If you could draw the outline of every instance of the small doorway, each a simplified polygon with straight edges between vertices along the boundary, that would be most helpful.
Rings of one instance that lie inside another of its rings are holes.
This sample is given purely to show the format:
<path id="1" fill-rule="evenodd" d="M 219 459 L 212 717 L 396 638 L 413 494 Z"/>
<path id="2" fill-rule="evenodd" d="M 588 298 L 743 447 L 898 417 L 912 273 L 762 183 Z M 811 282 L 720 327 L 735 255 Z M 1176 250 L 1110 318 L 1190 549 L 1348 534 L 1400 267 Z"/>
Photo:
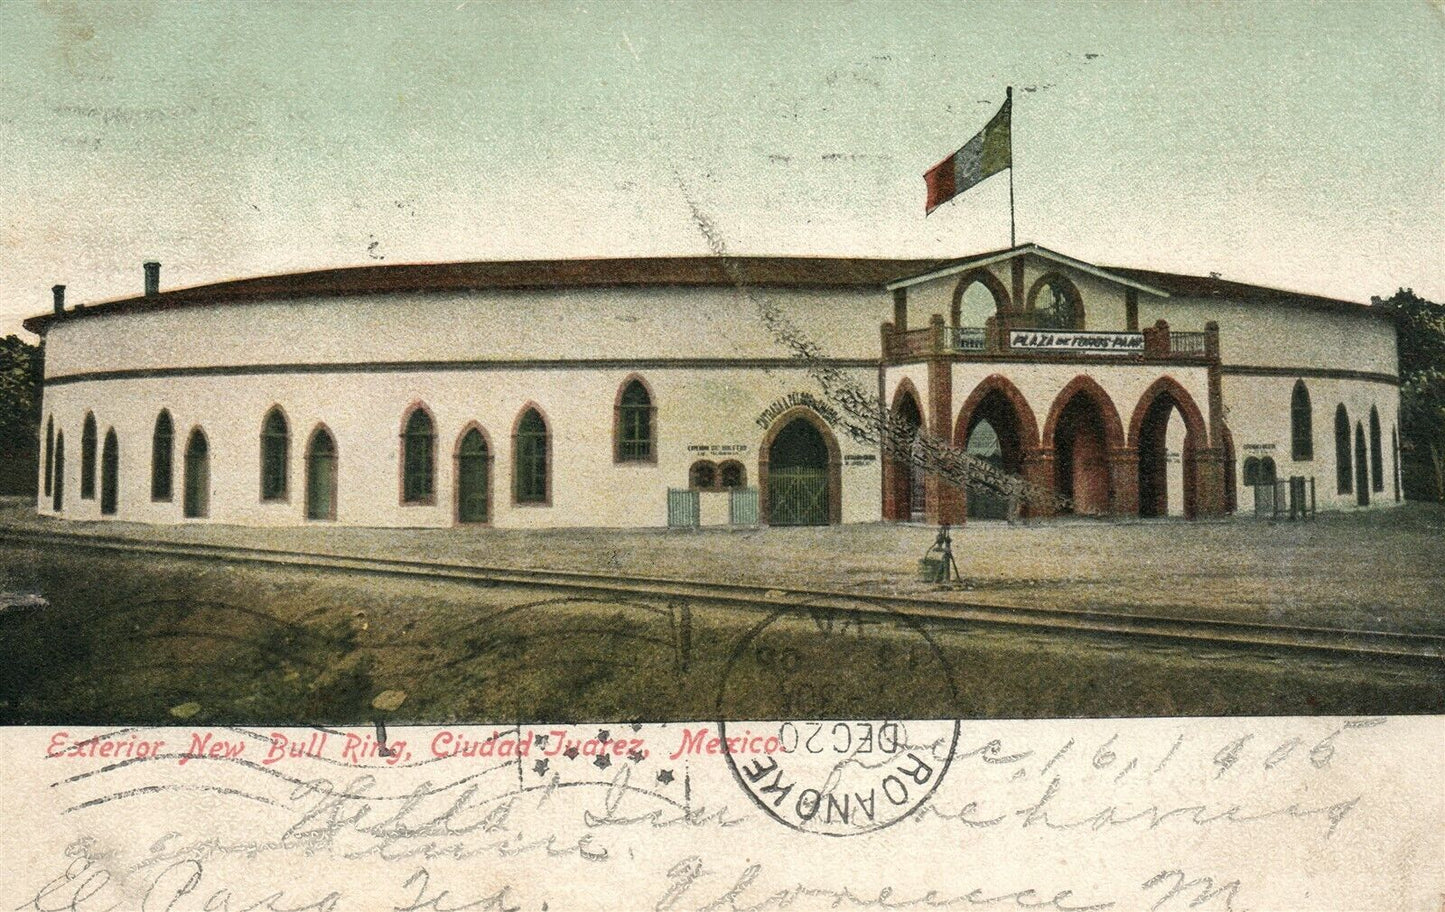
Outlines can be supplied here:
<path id="1" fill-rule="evenodd" d="M 317 428 L 309 441 L 306 456 L 306 515 L 308 520 L 335 520 L 337 513 L 337 449 L 334 439 L 326 428 Z"/>
<path id="2" fill-rule="evenodd" d="M 829 455 L 829 449 L 823 435 L 811 421 L 797 416 L 787 423 L 773 440 L 768 449 L 768 524 L 782 526 L 829 525 L 832 514 Z"/>
<path id="3" fill-rule="evenodd" d="M 115 432 L 112 428 L 106 435 L 103 446 L 101 464 L 101 501 L 100 506 L 102 515 L 115 515 L 118 507 L 118 442 Z"/>
<path id="4" fill-rule="evenodd" d="M 195 428 L 189 437 L 184 456 L 184 482 L 183 515 L 187 518 L 200 518 L 208 515 L 210 487 L 209 476 L 209 451 L 207 438 L 201 428 Z"/>
<path id="5" fill-rule="evenodd" d="M 489 518 L 489 452 L 485 438 L 475 426 L 467 431 L 462 438 L 457 451 L 457 473 L 458 521 L 462 523 L 486 523 Z"/>

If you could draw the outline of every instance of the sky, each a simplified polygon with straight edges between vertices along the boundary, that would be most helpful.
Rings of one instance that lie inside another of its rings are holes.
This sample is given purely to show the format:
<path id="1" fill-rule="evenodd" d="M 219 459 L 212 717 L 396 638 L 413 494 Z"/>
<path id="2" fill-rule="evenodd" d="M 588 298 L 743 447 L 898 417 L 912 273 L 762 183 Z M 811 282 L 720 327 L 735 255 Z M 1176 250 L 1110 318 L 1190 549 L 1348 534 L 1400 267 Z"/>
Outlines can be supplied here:
<path id="1" fill-rule="evenodd" d="M 1445 295 L 1445 7 L 1423 0 L 1365 3 L 1222 2 L 1090 3 L 473 3 L 13 3 L 0 4 L 0 336 L 50 307 L 50 286 L 66 283 L 69 303 L 92 303 L 141 293 L 143 260 L 160 260 L 163 289 L 254 275 L 376 263 L 529 258 L 708 254 L 696 217 L 705 216 L 733 254 L 953 257 L 1009 245 L 1009 175 L 999 174 L 925 218 L 923 173 L 978 132 L 1012 87 L 1016 236 L 1091 262 L 1223 277 L 1362 301 L 1406 286 L 1435 301 Z"/>

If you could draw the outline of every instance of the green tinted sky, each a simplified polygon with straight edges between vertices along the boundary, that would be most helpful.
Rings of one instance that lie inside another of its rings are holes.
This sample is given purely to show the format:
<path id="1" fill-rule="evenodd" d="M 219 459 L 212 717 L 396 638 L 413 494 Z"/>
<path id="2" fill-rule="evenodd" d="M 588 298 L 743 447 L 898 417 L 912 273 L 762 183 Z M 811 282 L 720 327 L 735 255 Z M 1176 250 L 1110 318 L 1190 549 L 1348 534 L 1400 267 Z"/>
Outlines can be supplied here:
<path id="1" fill-rule="evenodd" d="M 0 4 L 0 333 L 48 307 L 50 284 L 67 283 L 73 302 L 138 293 L 143 259 L 161 259 L 166 288 L 252 274 L 379 262 L 708 252 L 687 203 L 696 202 L 736 253 L 958 255 L 1007 244 L 1007 176 L 998 176 L 924 220 L 922 172 L 972 136 L 1015 84 L 1014 133 L 1019 236 L 1095 262 L 1204 273 L 1361 299 L 1406 285 L 1437 299 L 1445 297 L 1444 12 L 1428 3 L 695 4 L 494 4 L 456 1 L 437 4 Z"/>

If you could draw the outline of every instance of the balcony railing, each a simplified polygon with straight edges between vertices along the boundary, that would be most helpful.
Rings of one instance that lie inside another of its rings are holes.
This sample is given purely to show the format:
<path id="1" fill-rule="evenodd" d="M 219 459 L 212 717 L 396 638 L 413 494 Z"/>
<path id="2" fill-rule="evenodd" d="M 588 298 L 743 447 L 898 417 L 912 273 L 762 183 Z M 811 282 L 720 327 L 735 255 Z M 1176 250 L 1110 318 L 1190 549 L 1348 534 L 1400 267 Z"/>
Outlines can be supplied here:
<path id="1" fill-rule="evenodd" d="M 1169 334 L 1169 346 L 1170 354 L 1203 357 L 1208 354 L 1207 338 L 1208 334 L 1204 332 L 1181 332 L 1171 330 Z"/>
<path id="2" fill-rule="evenodd" d="M 985 350 L 987 339 L 986 330 L 982 327 L 951 327 L 952 347 L 954 351 L 981 352 Z"/>

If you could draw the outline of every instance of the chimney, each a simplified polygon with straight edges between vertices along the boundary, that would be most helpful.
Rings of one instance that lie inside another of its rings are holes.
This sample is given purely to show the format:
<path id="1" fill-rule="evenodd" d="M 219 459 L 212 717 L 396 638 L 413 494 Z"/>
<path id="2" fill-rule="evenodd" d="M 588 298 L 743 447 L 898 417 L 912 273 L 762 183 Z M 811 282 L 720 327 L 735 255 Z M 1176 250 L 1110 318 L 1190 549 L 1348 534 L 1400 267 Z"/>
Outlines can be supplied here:
<path id="1" fill-rule="evenodd" d="M 54 314 L 61 315 L 64 311 L 65 284 L 58 284 L 53 286 L 52 290 L 53 294 L 53 306 Z"/>
<path id="2" fill-rule="evenodd" d="M 154 261 L 143 263 L 145 278 L 145 296 L 149 298 L 159 296 L 159 276 L 161 263 Z"/>

